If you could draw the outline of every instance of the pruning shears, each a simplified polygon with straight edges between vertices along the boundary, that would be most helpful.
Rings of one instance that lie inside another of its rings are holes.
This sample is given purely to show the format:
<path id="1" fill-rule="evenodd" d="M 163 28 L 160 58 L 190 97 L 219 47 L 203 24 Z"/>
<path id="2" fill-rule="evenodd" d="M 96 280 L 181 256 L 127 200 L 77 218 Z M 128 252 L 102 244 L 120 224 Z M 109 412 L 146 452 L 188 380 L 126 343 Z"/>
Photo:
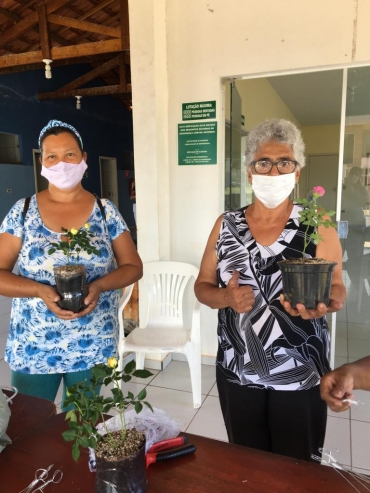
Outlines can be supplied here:
<path id="1" fill-rule="evenodd" d="M 186 436 L 174 438 L 168 440 L 164 440 L 156 443 L 152 445 L 146 454 L 146 467 L 154 463 L 187 455 L 196 451 L 196 447 L 191 444 L 187 444 L 188 440 Z"/>

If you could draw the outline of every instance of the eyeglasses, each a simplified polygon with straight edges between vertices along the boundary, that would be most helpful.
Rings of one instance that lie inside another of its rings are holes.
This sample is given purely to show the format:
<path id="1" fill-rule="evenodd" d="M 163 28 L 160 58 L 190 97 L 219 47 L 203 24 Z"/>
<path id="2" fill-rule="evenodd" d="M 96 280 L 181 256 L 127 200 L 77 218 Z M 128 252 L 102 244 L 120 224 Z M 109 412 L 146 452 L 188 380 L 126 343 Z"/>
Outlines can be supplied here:
<path id="1" fill-rule="evenodd" d="M 279 173 L 282 174 L 288 174 L 293 173 L 298 163 L 298 162 L 294 160 L 281 160 L 274 162 L 267 160 L 259 160 L 257 161 L 252 161 L 251 165 L 252 164 L 256 173 L 259 174 L 268 174 L 272 170 L 273 166 L 276 166 Z"/>

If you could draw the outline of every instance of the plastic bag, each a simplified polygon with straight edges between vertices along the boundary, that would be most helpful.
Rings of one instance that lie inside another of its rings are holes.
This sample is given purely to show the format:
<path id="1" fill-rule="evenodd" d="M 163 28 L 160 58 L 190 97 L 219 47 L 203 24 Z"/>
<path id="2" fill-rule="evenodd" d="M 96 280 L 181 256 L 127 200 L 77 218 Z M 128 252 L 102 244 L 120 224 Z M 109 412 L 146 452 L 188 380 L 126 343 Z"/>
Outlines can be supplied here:
<path id="1" fill-rule="evenodd" d="M 164 440 L 177 437 L 181 430 L 181 421 L 173 419 L 162 410 L 154 407 L 152 412 L 149 408 L 144 408 L 138 415 L 134 409 L 124 412 L 126 429 L 135 428 L 145 434 L 146 440 L 146 451 L 155 443 Z M 109 431 L 117 431 L 121 429 L 119 414 L 105 421 L 105 423 Z M 89 447 L 89 468 L 91 472 L 96 472 L 95 450 Z M 106 431 L 101 423 L 96 427 L 102 436 L 106 434 Z"/>
<path id="2" fill-rule="evenodd" d="M 0 453 L 4 449 L 6 445 L 11 444 L 12 442 L 6 433 L 11 413 L 9 408 L 7 399 L 3 392 L 0 389 Z"/>

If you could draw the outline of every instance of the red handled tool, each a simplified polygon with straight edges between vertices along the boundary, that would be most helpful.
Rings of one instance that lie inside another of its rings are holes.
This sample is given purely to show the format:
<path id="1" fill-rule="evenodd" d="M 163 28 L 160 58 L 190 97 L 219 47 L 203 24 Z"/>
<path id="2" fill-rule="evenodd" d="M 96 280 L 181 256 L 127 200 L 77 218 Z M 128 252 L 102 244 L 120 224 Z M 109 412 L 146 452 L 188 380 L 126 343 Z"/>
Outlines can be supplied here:
<path id="1" fill-rule="evenodd" d="M 188 441 L 186 436 L 184 436 L 162 441 L 156 443 L 150 448 L 146 454 L 146 467 L 153 463 L 166 460 L 171 459 L 182 456 L 187 455 L 196 451 L 196 447 L 190 444 L 186 445 Z"/>

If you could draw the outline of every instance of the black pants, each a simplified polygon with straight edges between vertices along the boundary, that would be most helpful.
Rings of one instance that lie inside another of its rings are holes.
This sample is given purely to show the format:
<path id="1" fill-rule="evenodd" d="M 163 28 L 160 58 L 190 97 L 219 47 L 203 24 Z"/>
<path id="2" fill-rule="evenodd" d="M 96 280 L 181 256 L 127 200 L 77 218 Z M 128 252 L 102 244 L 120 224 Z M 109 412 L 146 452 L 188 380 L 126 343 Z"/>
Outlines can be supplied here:
<path id="1" fill-rule="evenodd" d="M 325 402 L 321 400 L 319 385 L 309 390 L 293 391 L 286 391 L 262 389 L 239 385 L 235 383 L 230 383 L 222 371 L 216 366 L 216 377 L 221 407 L 228 436 L 229 442 L 300 459 L 311 460 L 311 454 L 321 455 L 318 449 L 323 447 L 325 436 L 327 416 L 327 407 Z"/>

